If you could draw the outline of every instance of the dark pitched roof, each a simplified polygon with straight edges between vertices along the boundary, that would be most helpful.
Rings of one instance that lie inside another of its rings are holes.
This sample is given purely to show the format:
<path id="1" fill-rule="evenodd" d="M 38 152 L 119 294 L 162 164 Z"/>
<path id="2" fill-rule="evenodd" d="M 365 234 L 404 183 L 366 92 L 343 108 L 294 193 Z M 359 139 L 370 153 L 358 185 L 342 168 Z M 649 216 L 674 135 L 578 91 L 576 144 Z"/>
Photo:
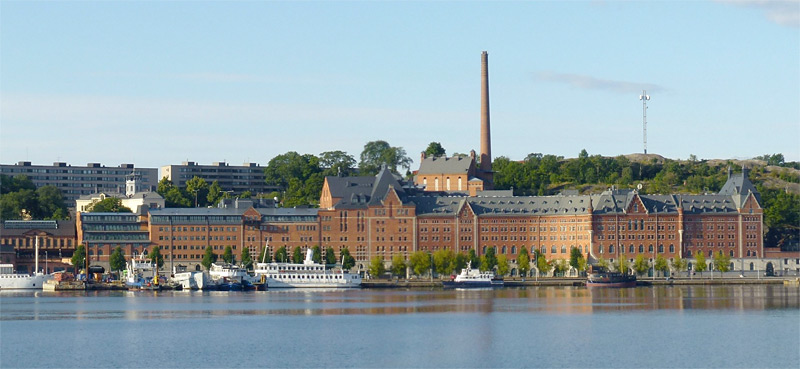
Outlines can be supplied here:
<path id="1" fill-rule="evenodd" d="M 462 205 L 466 203 L 466 198 L 462 196 L 457 197 L 439 196 L 415 196 L 411 197 L 408 197 L 408 201 L 416 205 L 416 214 L 419 216 L 454 216 L 460 209 Z"/>
<path id="2" fill-rule="evenodd" d="M 372 205 L 379 205 L 388 192 L 391 186 L 402 200 L 407 196 L 407 191 L 412 189 L 408 186 L 404 185 L 401 178 L 383 166 L 379 173 L 374 176 L 348 177 L 326 177 L 329 189 L 332 197 L 341 199 L 338 203 L 334 204 L 334 208 L 344 209 L 347 208 L 362 208 Z"/>
<path id="3" fill-rule="evenodd" d="M 590 196 L 586 195 L 580 195 L 578 196 L 529 196 L 487 197 L 482 198 L 478 197 L 472 197 L 468 199 L 469 203 L 476 215 L 494 215 L 498 216 L 517 215 L 527 216 L 534 215 L 567 215 L 588 214 L 591 200 Z"/>
<path id="4" fill-rule="evenodd" d="M 732 196 L 738 207 L 741 207 L 746 199 L 749 193 L 753 193 L 760 205 L 761 203 L 761 199 L 760 194 L 748 177 L 749 170 L 744 167 L 741 173 L 734 174 L 730 174 L 730 170 L 728 179 L 719 192 L 719 194 Z"/>
<path id="5" fill-rule="evenodd" d="M 455 156 L 453 157 L 440 156 L 436 157 L 425 157 L 420 164 L 420 167 L 417 174 L 455 174 L 468 173 L 469 170 L 472 163 L 472 159 L 468 157 Z"/>
<path id="6" fill-rule="evenodd" d="M 712 214 L 716 213 L 720 214 L 733 213 L 738 213 L 737 207 L 734 200 L 734 196 L 714 194 L 708 195 L 681 195 L 679 198 L 685 214 Z"/>

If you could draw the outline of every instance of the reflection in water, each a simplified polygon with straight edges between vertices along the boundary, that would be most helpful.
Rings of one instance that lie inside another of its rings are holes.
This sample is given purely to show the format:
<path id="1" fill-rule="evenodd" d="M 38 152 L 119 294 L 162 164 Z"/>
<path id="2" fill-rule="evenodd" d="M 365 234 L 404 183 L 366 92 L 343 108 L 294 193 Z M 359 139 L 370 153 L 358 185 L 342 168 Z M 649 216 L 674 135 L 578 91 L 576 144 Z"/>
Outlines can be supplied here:
<path id="1" fill-rule="evenodd" d="M 734 285 L 730 286 L 666 286 L 613 289 L 589 289 L 578 287 L 552 287 L 467 290 L 287 290 L 246 293 L 212 292 L 111 292 L 93 291 L 84 293 L 68 292 L 4 292 L 0 294 L 1 320 L 123 319 L 128 320 L 207 318 L 226 316 L 281 315 L 379 315 L 433 313 L 487 314 L 497 312 L 522 312 L 554 314 L 586 314 L 615 311 L 668 310 L 696 309 L 707 310 L 747 310 L 800 309 L 800 290 L 795 287 L 772 285 Z"/>

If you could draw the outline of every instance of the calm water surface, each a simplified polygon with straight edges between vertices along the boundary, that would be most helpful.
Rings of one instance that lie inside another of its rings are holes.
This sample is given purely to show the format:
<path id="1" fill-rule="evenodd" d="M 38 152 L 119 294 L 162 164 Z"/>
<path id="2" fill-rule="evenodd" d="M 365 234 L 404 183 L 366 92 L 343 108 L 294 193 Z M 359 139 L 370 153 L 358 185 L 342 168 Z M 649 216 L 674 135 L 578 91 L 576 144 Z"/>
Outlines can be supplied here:
<path id="1" fill-rule="evenodd" d="M 551 287 L 486 290 L 295 290 L 259 292 L 178 292 L 0 293 L 0 367 L 112 367 L 116 368 L 139 367 L 446 367 L 451 368 L 486 367 L 693 367 L 761 367 L 800 368 L 800 289 L 793 286 L 748 286 L 639 287 L 634 289 L 591 290 L 575 287 Z"/>

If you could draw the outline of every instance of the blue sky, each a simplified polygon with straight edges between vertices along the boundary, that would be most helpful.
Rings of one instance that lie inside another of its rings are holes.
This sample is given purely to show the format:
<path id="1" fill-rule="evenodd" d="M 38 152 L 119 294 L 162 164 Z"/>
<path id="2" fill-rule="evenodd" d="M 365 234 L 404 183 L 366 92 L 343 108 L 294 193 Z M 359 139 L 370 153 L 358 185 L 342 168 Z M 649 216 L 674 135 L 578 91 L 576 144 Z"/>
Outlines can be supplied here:
<path id="1" fill-rule="evenodd" d="M 788 160 L 800 160 L 800 2 L 729 1 L 639 2 L 596 1 L 576 2 L 158 2 L 33 2 L 1 1 L 0 6 L 0 163 L 28 160 L 40 165 L 62 160 L 77 166 L 96 161 L 111 166 L 129 162 L 145 168 L 185 162 L 267 163 L 272 157 L 290 151 L 315 154 L 340 149 L 358 157 L 366 142 L 380 139 L 404 148 L 418 166 L 419 154 L 431 141 L 440 141 L 449 153 L 479 150 L 480 51 L 488 50 L 493 154 L 519 160 L 534 152 L 575 157 L 581 151 L 610 156 L 642 152 L 642 105 L 637 96 L 646 88 L 651 98 L 648 111 L 648 152 L 679 159 L 747 158 L 768 153 L 783 153 Z"/>

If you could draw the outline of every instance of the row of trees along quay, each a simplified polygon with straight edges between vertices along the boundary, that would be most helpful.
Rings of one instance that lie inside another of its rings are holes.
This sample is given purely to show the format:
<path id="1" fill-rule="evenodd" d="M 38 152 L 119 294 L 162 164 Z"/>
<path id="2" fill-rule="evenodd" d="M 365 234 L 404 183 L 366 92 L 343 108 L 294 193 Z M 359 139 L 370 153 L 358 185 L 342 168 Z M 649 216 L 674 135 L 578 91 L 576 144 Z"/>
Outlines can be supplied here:
<path id="1" fill-rule="evenodd" d="M 507 277 L 511 268 L 505 255 L 496 255 L 493 248 L 488 248 L 486 254 L 478 257 L 473 249 L 465 253 L 456 253 L 451 250 L 441 250 L 431 253 L 420 251 L 411 254 L 407 261 L 400 255 L 394 255 L 387 271 L 383 258 L 379 256 L 371 258 L 368 270 L 370 276 L 377 277 L 389 276 L 403 278 L 411 275 L 419 277 L 449 276 L 457 273 L 468 265 L 472 268 L 484 271 L 494 271 L 497 276 Z M 587 261 L 577 248 L 572 248 L 569 260 L 558 259 L 550 261 L 536 249 L 531 257 L 526 247 L 522 246 L 517 261 L 520 276 L 527 276 L 531 270 L 538 276 L 548 276 L 552 272 L 554 277 L 565 277 L 570 270 L 573 276 L 585 276 L 588 265 Z M 688 259 L 676 258 L 670 261 L 659 255 L 652 263 L 640 253 L 632 263 L 623 258 L 611 263 L 601 257 L 595 264 L 609 270 L 635 274 L 641 276 L 649 273 L 651 269 L 661 273 L 661 276 L 670 276 L 672 272 L 688 272 Z M 730 256 L 721 253 L 713 255 L 713 270 L 725 273 L 730 269 Z M 704 255 L 698 253 L 695 259 L 694 271 L 701 273 L 709 269 Z"/>

